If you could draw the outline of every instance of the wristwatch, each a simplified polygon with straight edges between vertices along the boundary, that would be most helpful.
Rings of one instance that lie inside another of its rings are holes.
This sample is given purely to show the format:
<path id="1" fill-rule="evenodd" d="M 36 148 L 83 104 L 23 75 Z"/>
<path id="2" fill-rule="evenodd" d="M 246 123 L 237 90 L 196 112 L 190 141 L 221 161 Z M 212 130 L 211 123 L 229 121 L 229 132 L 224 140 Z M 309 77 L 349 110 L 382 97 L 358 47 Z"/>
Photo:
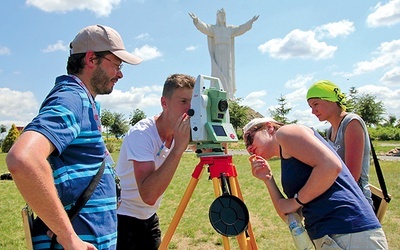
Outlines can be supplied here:
<path id="1" fill-rule="evenodd" d="M 298 203 L 303 206 L 305 206 L 305 203 L 303 203 L 299 200 L 298 195 L 298 194 L 297 192 L 294 196 L 294 198 L 296 201 Z"/>

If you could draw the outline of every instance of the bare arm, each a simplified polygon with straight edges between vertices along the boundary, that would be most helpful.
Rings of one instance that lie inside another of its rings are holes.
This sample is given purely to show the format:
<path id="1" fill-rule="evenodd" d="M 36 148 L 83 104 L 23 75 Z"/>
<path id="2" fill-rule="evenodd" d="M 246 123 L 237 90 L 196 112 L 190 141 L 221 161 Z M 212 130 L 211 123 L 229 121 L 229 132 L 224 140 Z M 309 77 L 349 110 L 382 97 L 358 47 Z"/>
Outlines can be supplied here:
<path id="1" fill-rule="evenodd" d="M 266 160 L 260 156 L 258 156 L 252 155 L 249 159 L 251 163 L 253 176 L 263 181 L 267 188 L 271 199 L 275 209 L 280 217 L 285 221 L 285 215 L 279 208 L 279 200 L 284 199 L 286 199 L 285 198 L 279 189 L 273 177 L 272 172 L 270 166 Z"/>
<path id="2" fill-rule="evenodd" d="M 353 119 L 347 126 L 345 130 L 344 138 L 345 152 L 344 161 L 357 183 L 360 178 L 362 170 L 362 164 L 364 153 L 365 140 L 364 133 L 363 129 L 359 121 Z"/>
<path id="3" fill-rule="evenodd" d="M 276 134 L 277 139 L 282 148 L 282 153 L 284 158 L 294 157 L 306 164 L 310 165 L 313 169 L 311 174 L 305 185 L 299 190 L 298 195 L 299 199 L 304 203 L 308 203 L 326 191 L 335 181 L 341 170 L 341 162 L 339 158 L 313 134 L 313 131 L 309 128 L 297 125 L 286 125 L 279 129 Z M 279 209 L 285 214 L 297 211 L 299 206 L 294 199 L 279 200 Z"/>
<path id="4" fill-rule="evenodd" d="M 7 155 L 6 161 L 9 170 L 12 175 L 16 185 L 24 199 L 35 212 L 45 223 L 49 227 L 51 231 L 57 235 L 57 241 L 66 249 L 95 249 L 95 247 L 80 240 L 76 234 L 60 200 L 57 191 L 55 187 L 51 167 L 46 158 L 56 149 L 53 144 L 45 137 L 38 132 L 28 131 L 23 133 L 15 143 Z"/>
<path id="5" fill-rule="evenodd" d="M 190 139 L 190 124 L 188 114 L 183 114 L 175 126 L 174 137 L 175 144 L 168 156 L 160 167 L 156 170 L 154 162 L 142 162 L 134 161 L 134 168 L 135 176 L 141 197 L 144 202 L 150 205 L 154 204 L 160 196 L 164 193 L 171 181 L 179 164 L 182 154 L 186 149 Z"/>

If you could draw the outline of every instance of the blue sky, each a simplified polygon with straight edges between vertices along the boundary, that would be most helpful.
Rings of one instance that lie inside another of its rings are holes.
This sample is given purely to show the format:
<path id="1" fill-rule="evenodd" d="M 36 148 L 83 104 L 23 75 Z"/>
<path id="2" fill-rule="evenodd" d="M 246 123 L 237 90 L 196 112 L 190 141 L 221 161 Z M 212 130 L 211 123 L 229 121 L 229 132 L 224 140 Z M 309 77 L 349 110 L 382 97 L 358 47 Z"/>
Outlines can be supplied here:
<path id="1" fill-rule="evenodd" d="M 400 0 L 378 1 L 353 0 L 349 1 L 311 1 L 219 0 L 185 1 L 173 0 L 158 1 L 152 0 L 58 0 L 27 0 L 23 1 L 5 1 L 2 5 L 0 47 L 0 124 L 24 126 L 37 114 L 40 104 L 54 84 L 55 77 L 66 73 L 66 62 L 69 54 L 68 46 L 79 30 L 88 25 L 101 24 L 115 28 L 122 36 L 127 50 L 143 58 L 144 62 L 137 66 L 125 65 L 123 69 L 124 77 L 117 83 L 112 94 L 107 96 L 98 96 L 97 100 L 101 102 L 102 108 L 125 114 L 126 120 L 134 109 L 139 108 L 148 116 L 160 113 L 160 98 L 163 84 L 167 76 L 174 73 L 183 73 L 195 76 L 212 74 L 206 36 L 195 28 L 188 13 L 193 12 L 203 21 L 210 24 L 216 24 L 216 11 L 224 7 L 228 25 L 241 25 L 256 15 L 260 16 L 247 33 L 235 38 L 236 98 L 243 98 L 242 105 L 248 105 L 265 116 L 270 116 L 270 109 L 277 105 L 277 98 L 283 95 L 292 109 L 288 119 L 298 119 L 300 123 L 312 126 L 324 126 L 311 113 L 305 99 L 306 90 L 315 81 L 325 78 L 334 82 L 346 93 L 353 86 L 361 93 L 373 95 L 384 104 L 387 113 L 400 118 Z"/>

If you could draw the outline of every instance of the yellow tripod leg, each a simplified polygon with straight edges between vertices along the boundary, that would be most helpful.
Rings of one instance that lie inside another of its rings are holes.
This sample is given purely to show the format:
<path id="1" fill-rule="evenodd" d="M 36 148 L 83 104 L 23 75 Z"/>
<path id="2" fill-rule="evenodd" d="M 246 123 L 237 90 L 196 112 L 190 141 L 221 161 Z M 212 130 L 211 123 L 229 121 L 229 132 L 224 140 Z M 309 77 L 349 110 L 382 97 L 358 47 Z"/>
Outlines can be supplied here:
<path id="1" fill-rule="evenodd" d="M 212 178 L 213 186 L 216 199 L 222 195 L 221 188 L 221 183 L 219 179 L 217 178 Z M 222 239 L 224 247 L 225 250 L 229 250 L 230 248 L 230 243 L 228 237 L 222 235 Z"/>
<path id="2" fill-rule="evenodd" d="M 177 227 L 190 199 L 199 180 L 203 172 L 204 168 L 202 168 L 198 178 L 196 178 L 192 177 L 178 207 L 172 220 L 168 228 L 164 237 L 163 238 L 159 248 L 161 250 L 166 250 L 168 246 L 173 235 Z"/>
<path id="3" fill-rule="evenodd" d="M 246 249 L 258 250 L 258 247 L 256 242 L 255 239 L 251 224 L 249 219 L 248 225 L 248 229 L 244 232 L 242 233 L 244 237 L 246 237 L 245 233 L 247 232 L 248 236 L 248 238 L 246 241 L 248 240 L 250 244 L 246 244 Z M 239 181 L 238 183 L 237 177 L 232 177 L 228 179 L 231 186 L 232 190 L 231 189 L 232 194 L 238 197 L 243 201 L 244 201 L 240 188 Z"/>
<path id="4" fill-rule="evenodd" d="M 231 156 L 220 158 L 217 156 L 212 156 L 208 157 L 202 157 L 199 164 L 196 167 L 192 175 L 192 177 L 170 224 L 159 248 L 161 250 L 166 250 L 184 212 L 198 182 L 204 170 L 204 165 L 218 167 L 213 170 L 209 171 L 213 184 L 215 196 L 218 198 L 222 195 L 221 184 L 221 180 L 219 179 L 220 173 L 225 173 L 226 170 L 232 175 L 228 178 L 231 189 L 231 194 L 237 197 L 243 201 L 242 194 L 239 187 L 239 183 L 236 177 L 237 176 L 235 167 L 231 161 Z M 247 230 L 236 236 L 239 246 L 241 250 L 258 250 L 257 246 L 251 226 L 250 222 L 249 220 Z M 225 250 L 230 250 L 230 243 L 228 237 L 222 235 L 223 244 Z"/>

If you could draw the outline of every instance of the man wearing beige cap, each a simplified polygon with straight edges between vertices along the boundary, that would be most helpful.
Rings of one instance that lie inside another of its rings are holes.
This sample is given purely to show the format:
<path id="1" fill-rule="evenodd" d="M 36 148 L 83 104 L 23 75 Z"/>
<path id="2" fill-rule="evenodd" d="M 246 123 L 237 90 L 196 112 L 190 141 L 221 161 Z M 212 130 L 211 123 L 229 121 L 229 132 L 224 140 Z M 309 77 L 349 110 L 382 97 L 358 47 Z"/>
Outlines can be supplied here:
<path id="1" fill-rule="evenodd" d="M 111 93 L 115 84 L 123 77 L 121 70 L 123 62 L 130 64 L 139 64 L 141 59 L 126 51 L 122 40 L 118 32 L 108 26 L 94 25 L 82 29 L 70 44 L 70 55 L 68 59 L 67 70 L 68 74 L 56 78 L 55 85 L 42 104 L 38 115 L 25 127 L 24 132 L 9 151 L 6 162 L 16 184 L 26 202 L 38 216 L 33 225 L 32 238 L 34 249 L 62 248 L 67 249 L 115 249 L 117 236 L 116 195 L 114 173 L 111 166 L 112 160 L 106 149 L 101 133 L 100 108 L 95 100 L 95 96 Z M 92 188 L 93 192 L 85 191 Z"/>

